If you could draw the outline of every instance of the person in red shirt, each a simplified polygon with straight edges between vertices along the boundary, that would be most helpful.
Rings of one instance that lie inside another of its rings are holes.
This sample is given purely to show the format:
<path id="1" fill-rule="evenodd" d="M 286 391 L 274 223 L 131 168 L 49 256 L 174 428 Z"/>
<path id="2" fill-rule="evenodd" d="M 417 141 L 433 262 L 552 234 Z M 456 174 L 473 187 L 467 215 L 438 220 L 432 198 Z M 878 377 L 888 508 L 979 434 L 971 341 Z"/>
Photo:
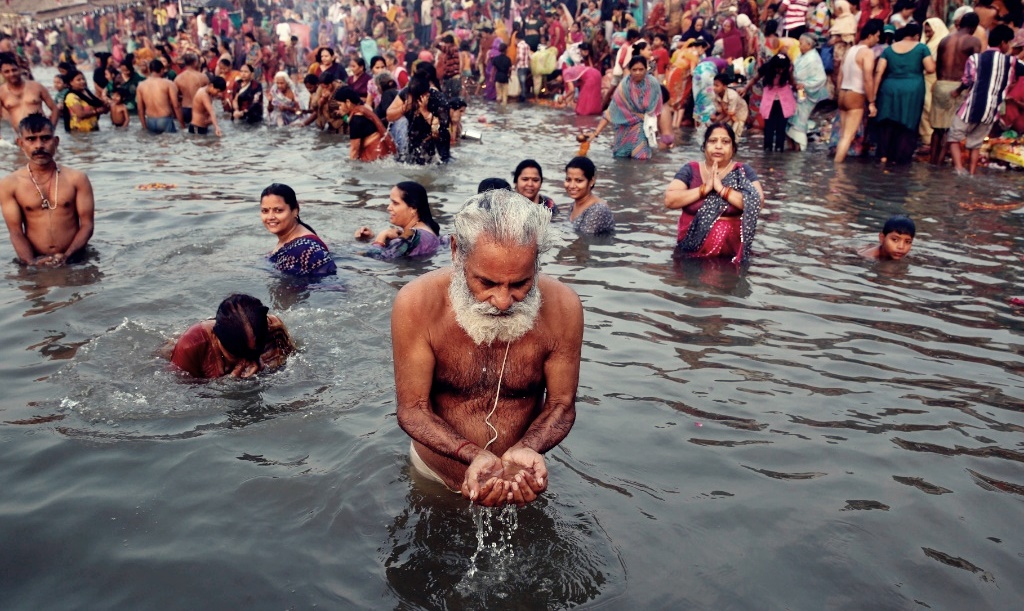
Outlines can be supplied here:
<path id="1" fill-rule="evenodd" d="M 663 80 L 670 63 L 670 56 L 667 47 L 668 42 L 667 35 L 662 33 L 658 33 L 654 35 L 652 42 L 652 58 L 655 63 L 655 71 L 659 80 Z"/>
<path id="2" fill-rule="evenodd" d="M 170 355 L 171 364 L 197 378 L 214 378 L 229 375 L 233 377 L 250 377 L 266 368 L 275 368 L 283 364 L 286 357 L 296 349 L 284 325 L 278 317 L 268 314 L 268 309 L 257 298 L 242 294 L 233 294 L 223 301 L 218 308 L 215 319 L 202 321 L 193 325 L 180 337 L 176 340 Z"/>

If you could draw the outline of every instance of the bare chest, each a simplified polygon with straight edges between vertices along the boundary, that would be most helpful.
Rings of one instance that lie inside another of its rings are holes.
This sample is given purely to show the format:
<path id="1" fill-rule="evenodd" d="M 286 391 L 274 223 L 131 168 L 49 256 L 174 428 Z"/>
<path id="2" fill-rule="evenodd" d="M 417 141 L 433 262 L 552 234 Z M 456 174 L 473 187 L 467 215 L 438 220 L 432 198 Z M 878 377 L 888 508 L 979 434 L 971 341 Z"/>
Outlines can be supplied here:
<path id="1" fill-rule="evenodd" d="M 548 348 L 540 344 L 534 334 L 529 334 L 509 345 L 497 341 L 489 346 L 477 346 L 466 338 L 449 342 L 435 350 L 434 393 L 449 394 L 469 400 L 487 396 L 494 397 L 500 391 L 500 396 L 509 399 L 521 399 L 534 398 L 543 393 L 545 387 L 544 364 L 550 352 Z"/>

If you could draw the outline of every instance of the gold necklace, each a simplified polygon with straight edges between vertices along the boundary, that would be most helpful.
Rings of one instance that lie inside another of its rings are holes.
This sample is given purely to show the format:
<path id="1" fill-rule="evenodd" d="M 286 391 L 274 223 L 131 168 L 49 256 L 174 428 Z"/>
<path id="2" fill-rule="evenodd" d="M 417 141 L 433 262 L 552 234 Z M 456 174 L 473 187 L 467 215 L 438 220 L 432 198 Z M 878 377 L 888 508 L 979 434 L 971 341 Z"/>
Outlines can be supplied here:
<path id="1" fill-rule="evenodd" d="M 46 198 L 40 186 L 32 173 L 30 165 L 26 164 L 26 168 L 31 180 L 37 191 L 41 199 L 41 209 L 50 210 L 56 209 L 58 203 L 59 185 L 59 166 L 55 166 L 54 175 L 50 177 L 54 181 L 52 193 L 52 202 Z"/>

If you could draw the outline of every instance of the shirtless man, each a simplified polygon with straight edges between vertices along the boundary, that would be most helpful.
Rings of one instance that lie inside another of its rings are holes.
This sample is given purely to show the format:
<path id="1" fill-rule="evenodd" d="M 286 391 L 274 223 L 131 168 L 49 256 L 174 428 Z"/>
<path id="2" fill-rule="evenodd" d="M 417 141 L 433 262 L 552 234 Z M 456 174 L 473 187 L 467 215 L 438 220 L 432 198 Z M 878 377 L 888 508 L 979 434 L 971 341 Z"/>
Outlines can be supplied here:
<path id="1" fill-rule="evenodd" d="M 951 126 L 958 103 L 953 94 L 960 86 L 968 58 L 982 50 L 981 43 L 974 34 L 979 22 L 977 13 L 969 12 L 962 16 L 957 30 L 941 40 L 937 51 L 936 66 L 937 79 L 933 86 L 930 120 L 934 131 L 931 139 L 930 162 L 934 165 L 941 165 L 948 153 L 948 145 L 945 141 L 947 131 Z"/>
<path id="2" fill-rule="evenodd" d="M 164 63 L 158 59 L 152 59 L 149 64 L 149 74 L 145 80 L 137 86 L 136 97 L 138 114 L 143 127 L 152 133 L 157 134 L 168 132 L 175 132 L 175 118 L 183 129 L 186 129 L 178 99 L 178 89 L 173 82 L 163 77 Z"/>
<path id="3" fill-rule="evenodd" d="M 198 92 L 210 83 L 209 77 L 197 70 L 198 62 L 198 56 L 194 53 L 188 52 L 183 55 L 183 70 L 173 81 L 179 92 L 182 117 L 184 124 L 192 124 L 193 100 Z"/>
<path id="4" fill-rule="evenodd" d="M 878 43 L 882 30 L 879 20 L 871 20 L 862 28 L 860 42 L 848 50 L 840 66 L 837 82 L 839 93 L 838 103 L 840 114 L 840 139 L 836 149 L 835 160 L 836 165 L 843 162 L 863 120 L 866 104 L 871 118 L 877 114 L 874 97 L 875 89 L 874 79 L 875 57 L 872 47 Z"/>
<path id="5" fill-rule="evenodd" d="M 199 90 L 194 96 L 192 105 L 193 111 L 188 129 L 189 133 L 194 133 L 204 135 L 209 133 L 209 126 L 213 124 L 215 136 L 222 137 L 222 132 L 217 122 L 213 99 L 219 98 L 224 92 L 226 85 L 223 78 L 215 76 L 209 84 Z"/>
<path id="6" fill-rule="evenodd" d="M 49 120 L 41 114 L 35 113 L 27 116 L 19 123 L 17 143 L 29 160 L 26 167 L 18 170 L 0 180 L 0 204 L 16 255 L 23 264 L 45 266 L 61 266 L 84 248 L 93 233 L 94 203 L 92 186 L 85 174 L 67 167 L 58 168 L 54 158 L 59 141 Z"/>
<path id="7" fill-rule="evenodd" d="M 472 197 L 455 217 L 451 268 L 434 271 L 414 280 L 400 291 L 393 306 L 392 325 L 398 424 L 412 437 L 411 461 L 418 472 L 481 505 L 526 504 L 547 488 L 547 469 L 542 455 L 562 441 L 573 425 L 583 329 L 583 310 L 577 294 L 557 280 L 539 273 L 539 257 L 549 246 L 548 228 L 551 216 L 546 209 L 509 190 L 492 190 Z"/>
<path id="8" fill-rule="evenodd" d="M 19 124 L 23 118 L 31 114 L 42 113 L 42 108 L 44 104 L 49 108 L 51 124 L 55 126 L 60 118 L 55 102 L 44 86 L 37 82 L 24 79 L 24 73 L 14 53 L 0 53 L 0 73 L 6 82 L 0 86 L 0 102 L 4 113 L 8 118 L 13 129 L 17 132 Z"/>

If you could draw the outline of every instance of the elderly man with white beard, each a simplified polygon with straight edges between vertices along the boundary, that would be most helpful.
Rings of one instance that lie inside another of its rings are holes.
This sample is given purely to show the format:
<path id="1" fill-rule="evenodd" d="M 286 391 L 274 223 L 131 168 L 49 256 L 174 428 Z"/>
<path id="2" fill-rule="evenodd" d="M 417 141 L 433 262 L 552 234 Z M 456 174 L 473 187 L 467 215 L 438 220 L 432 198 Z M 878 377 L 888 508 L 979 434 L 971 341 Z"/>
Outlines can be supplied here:
<path id="1" fill-rule="evenodd" d="M 398 293 L 391 315 L 398 423 L 412 439 L 410 459 L 418 473 L 484 506 L 523 505 L 533 500 L 548 487 L 548 472 L 542 455 L 566 438 L 574 422 L 583 328 L 582 305 L 574 291 L 557 280 L 539 273 L 539 256 L 548 249 L 550 213 L 515 192 L 499 189 L 473 196 L 456 216 L 452 241 L 452 268 L 433 271 L 411 282 Z"/>

